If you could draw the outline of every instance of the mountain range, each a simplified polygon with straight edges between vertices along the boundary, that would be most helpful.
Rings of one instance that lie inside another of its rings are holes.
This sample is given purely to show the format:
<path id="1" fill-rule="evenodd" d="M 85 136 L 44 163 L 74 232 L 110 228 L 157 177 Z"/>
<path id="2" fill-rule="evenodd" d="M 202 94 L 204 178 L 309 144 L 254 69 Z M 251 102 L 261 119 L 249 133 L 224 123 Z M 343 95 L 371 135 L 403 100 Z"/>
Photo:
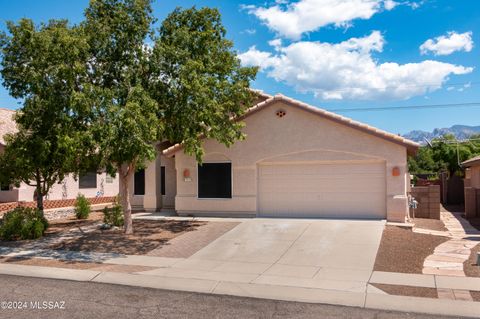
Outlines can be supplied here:
<path id="1" fill-rule="evenodd" d="M 454 125 L 449 128 L 436 128 L 431 132 L 424 131 L 420 130 L 414 130 L 407 133 L 402 136 L 409 139 L 424 145 L 426 143 L 425 139 L 430 141 L 431 139 L 441 137 L 446 134 L 452 134 L 458 139 L 466 139 L 475 134 L 480 134 L 480 126 L 455 125 Z"/>

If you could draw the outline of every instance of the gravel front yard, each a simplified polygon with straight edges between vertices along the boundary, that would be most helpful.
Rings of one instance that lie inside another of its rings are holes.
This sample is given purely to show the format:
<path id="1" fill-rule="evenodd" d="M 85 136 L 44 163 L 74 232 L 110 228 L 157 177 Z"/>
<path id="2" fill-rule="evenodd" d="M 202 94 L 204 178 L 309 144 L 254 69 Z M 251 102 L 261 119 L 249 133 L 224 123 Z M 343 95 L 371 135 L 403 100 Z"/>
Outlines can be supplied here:
<path id="1" fill-rule="evenodd" d="M 400 285 L 378 284 L 371 284 L 375 287 L 391 295 L 409 296 L 414 297 L 438 298 L 438 294 L 436 288 L 417 287 Z"/>
<path id="2" fill-rule="evenodd" d="M 62 241 L 61 243 L 50 246 L 49 249 L 55 249 L 79 251 L 85 251 L 105 253 L 115 253 L 131 255 L 143 255 L 163 245 L 168 245 L 168 241 L 187 232 L 195 231 L 200 227 L 207 224 L 206 222 L 192 221 L 158 220 L 160 221 L 134 220 L 133 222 L 134 234 L 130 235 L 125 235 L 122 229 L 101 230 L 97 229 L 93 231 L 85 233 L 80 237 L 75 239 Z"/>
<path id="3" fill-rule="evenodd" d="M 422 273 L 423 265 L 425 258 L 433 253 L 435 247 L 448 240 L 448 238 L 444 237 L 415 233 L 408 229 L 392 226 L 386 226 L 382 236 L 381 243 L 376 258 L 374 269 L 376 271 L 396 272 L 405 273 Z"/>
<path id="4" fill-rule="evenodd" d="M 207 225 L 207 222 L 191 220 L 133 220 L 134 234 L 130 235 L 125 235 L 122 228 L 115 228 L 107 230 L 101 230 L 99 226 L 103 223 L 103 214 L 100 212 L 92 212 L 87 220 L 79 220 L 74 217 L 69 217 L 61 219 L 49 220 L 50 225 L 44 237 L 36 240 L 10 241 L 0 241 L 0 246 L 30 249 L 45 249 L 108 253 L 113 253 L 133 255 L 144 255 L 151 251 L 170 244 L 169 241 L 174 238 L 186 233 L 195 231 L 201 227 Z"/>
<path id="5" fill-rule="evenodd" d="M 85 262 L 71 261 L 66 261 L 53 259 L 33 258 L 0 257 L 0 263 L 7 263 L 23 265 L 29 265 L 49 267 L 63 268 L 70 269 L 84 269 L 100 271 L 106 271 L 128 273 L 145 271 L 152 270 L 157 268 L 153 267 L 130 265 L 122 265 L 102 263 Z"/>

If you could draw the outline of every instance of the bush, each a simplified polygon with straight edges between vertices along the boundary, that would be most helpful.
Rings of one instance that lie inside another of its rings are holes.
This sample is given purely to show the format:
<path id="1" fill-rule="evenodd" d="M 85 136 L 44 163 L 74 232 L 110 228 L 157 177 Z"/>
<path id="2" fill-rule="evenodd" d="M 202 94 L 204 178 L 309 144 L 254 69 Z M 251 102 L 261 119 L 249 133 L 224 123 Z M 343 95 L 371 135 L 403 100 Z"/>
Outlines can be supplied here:
<path id="1" fill-rule="evenodd" d="M 115 202 L 113 207 L 106 207 L 103 209 L 104 219 L 104 223 L 113 226 L 121 227 L 124 223 L 123 212 L 122 206 L 116 202 Z"/>
<path id="2" fill-rule="evenodd" d="M 0 225 L 0 238 L 7 240 L 30 239 L 41 238 L 48 227 L 48 222 L 43 215 L 40 210 L 32 208 L 22 207 L 18 207 L 3 216 L 3 221 Z"/>
<path id="3" fill-rule="evenodd" d="M 91 211 L 91 207 L 89 202 L 85 197 L 83 194 L 78 194 L 75 205 L 75 214 L 78 220 L 79 219 L 86 219 L 88 218 Z"/>

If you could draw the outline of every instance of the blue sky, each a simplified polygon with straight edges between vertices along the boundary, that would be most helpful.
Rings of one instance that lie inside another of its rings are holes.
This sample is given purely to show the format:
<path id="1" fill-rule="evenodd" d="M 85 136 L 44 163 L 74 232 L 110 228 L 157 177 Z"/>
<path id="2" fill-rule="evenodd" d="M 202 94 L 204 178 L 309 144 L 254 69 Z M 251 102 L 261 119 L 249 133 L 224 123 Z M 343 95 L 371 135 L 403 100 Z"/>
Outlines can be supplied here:
<path id="1" fill-rule="evenodd" d="M 154 14 L 160 21 L 177 6 L 217 7 L 220 11 L 230 39 L 234 41 L 237 50 L 244 64 L 259 64 L 262 69 L 252 86 L 272 94 L 281 93 L 325 109 L 408 106 L 413 105 L 480 102 L 479 50 L 480 40 L 480 1 L 464 0 L 359 0 L 355 1 L 339 0 L 262 0 L 225 1 L 215 0 L 170 0 L 154 2 Z M 437 127 L 447 127 L 455 124 L 480 125 L 480 106 L 466 107 L 417 109 L 365 112 L 336 112 L 394 133 L 405 133 L 414 129 L 430 130 Z M 53 18 L 68 18 L 73 24 L 82 20 L 83 11 L 88 4 L 87 0 L 66 1 L 62 0 L 0 0 L 0 29 L 5 30 L 5 21 L 29 17 L 38 23 Z M 18 105 L 0 85 L 0 106 L 15 109 Z"/>

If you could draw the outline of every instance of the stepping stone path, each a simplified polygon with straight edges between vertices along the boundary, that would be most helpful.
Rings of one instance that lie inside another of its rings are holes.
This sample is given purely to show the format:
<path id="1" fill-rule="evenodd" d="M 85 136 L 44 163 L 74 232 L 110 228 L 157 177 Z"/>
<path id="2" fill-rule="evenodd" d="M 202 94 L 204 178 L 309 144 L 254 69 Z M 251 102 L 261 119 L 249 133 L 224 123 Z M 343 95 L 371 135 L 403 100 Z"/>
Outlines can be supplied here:
<path id="1" fill-rule="evenodd" d="M 461 217 L 462 212 L 455 212 L 441 211 L 441 219 L 448 231 L 441 232 L 437 231 L 427 232 L 433 235 L 447 236 L 451 239 L 437 246 L 432 254 L 425 259 L 423 267 L 423 274 L 429 274 L 451 276 L 466 276 L 463 269 L 463 263 L 470 258 L 471 249 L 480 243 L 480 231 L 471 226 L 469 222 Z M 457 299 L 466 300 L 472 300 L 469 291 L 449 291 L 443 290 L 438 292 L 439 298 L 444 299 Z M 416 229 L 415 232 L 427 233 L 426 231 Z"/>

